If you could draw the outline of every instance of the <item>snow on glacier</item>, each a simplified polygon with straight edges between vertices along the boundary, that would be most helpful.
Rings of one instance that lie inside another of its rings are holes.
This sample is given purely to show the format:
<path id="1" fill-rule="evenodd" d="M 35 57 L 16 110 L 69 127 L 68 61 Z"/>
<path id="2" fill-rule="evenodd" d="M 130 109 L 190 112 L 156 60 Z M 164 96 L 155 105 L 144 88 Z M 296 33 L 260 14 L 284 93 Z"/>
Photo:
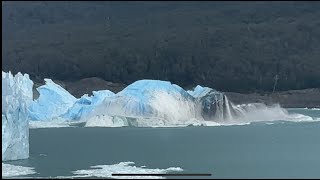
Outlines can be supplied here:
<path id="1" fill-rule="evenodd" d="M 45 121 L 49 121 L 53 119 L 58 117 L 63 114 L 70 108 L 72 107 L 77 100 L 76 98 L 67 91 L 60 86 L 55 83 L 50 79 L 45 79 L 46 84 L 37 88 L 37 90 L 40 94 L 39 98 L 33 102 L 32 103 L 29 109 L 30 113 L 30 119 L 32 120 Z"/>
<path id="2" fill-rule="evenodd" d="M 14 76 L 10 72 L 8 73 L 2 72 L 2 161 L 11 160 L 24 159 L 29 157 L 29 135 L 28 112 L 28 107 L 32 101 L 33 97 L 32 86 L 33 88 L 33 82 L 29 78 L 28 74 L 24 74 L 18 73 Z"/>

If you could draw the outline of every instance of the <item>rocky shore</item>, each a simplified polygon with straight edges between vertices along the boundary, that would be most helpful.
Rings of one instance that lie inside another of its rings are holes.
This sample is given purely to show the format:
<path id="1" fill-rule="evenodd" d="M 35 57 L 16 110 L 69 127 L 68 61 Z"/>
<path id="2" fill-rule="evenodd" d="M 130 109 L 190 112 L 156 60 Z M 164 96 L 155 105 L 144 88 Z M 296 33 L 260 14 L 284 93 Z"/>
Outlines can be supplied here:
<path id="1" fill-rule="evenodd" d="M 277 92 L 271 93 L 248 93 L 248 94 L 232 92 L 224 92 L 229 98 L 232 101 L 236 104 L 241 104 L 259 102 L 267 104 L 271 104 L 278 103 L 283 107 L 288 108 L 306 108 L 304 107 L 313 108 L 320 108 L 320 88 L 314 88 L 312 89 L 294 90 Z M 95 90 L 103 90 L 107 89 L 112 91 L 116 93 L 120 91 L 128 85 L 110 82 L 99 78 L 94 77 L 90 78 L 86 78 L 78 81 L 73 82 L 59 81 L 54 81 L 67 90 L 73 95 L 78 98 L 85 94 L 91 94 Z M 34 86 L 34 98 L 36 99 L 39 95 L 35 89 L 43 84 L 45 82 L 36 82 Z"/>
<path id="2" fill-rule="evenodd" d="M 226 94 L 230 99 L 232 101 L 237 104 L 249 103 L 256 102 L 262 102 L 266 104 L 270 104 L 279 103 L 282 107 L 289 108 L 306 108 L 304 107 L 313 108 L 319 108 L 320 106 L 320 88 L 314 88 L 312 89 L 294 90 L 277 92 L 271 93 L 259 94 L 255 93 L 245 94 L 230 92 L 225 92 Z"/>

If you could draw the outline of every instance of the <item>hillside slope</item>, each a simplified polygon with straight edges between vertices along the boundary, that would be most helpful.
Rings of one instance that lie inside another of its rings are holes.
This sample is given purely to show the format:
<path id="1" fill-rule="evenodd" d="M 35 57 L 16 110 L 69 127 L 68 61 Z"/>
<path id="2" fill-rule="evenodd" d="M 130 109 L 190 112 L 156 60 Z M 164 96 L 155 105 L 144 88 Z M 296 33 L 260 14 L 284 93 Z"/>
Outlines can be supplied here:
<path id="1" fill-rule="evenodd" d="M 320 88 L 320 2 L 114 2 L 61 2 L 7 2 L 3 3 L 2 22 L 2 70 L 8 71 L 29 73 L 34 81 L 40 81 L 45 77 L 66 81 L 76 81 L 84 78 L 95 77 L 101 78 L 107 81 L 128 84 L 140 79 L 155 79 L 168 80 L 185 87 L 199 84 L 215 88 L 222 91 L 245 92 L 264 92 L 272 91 L 276 75 L 278 79 L 276 91 L 296 89 Z"/>

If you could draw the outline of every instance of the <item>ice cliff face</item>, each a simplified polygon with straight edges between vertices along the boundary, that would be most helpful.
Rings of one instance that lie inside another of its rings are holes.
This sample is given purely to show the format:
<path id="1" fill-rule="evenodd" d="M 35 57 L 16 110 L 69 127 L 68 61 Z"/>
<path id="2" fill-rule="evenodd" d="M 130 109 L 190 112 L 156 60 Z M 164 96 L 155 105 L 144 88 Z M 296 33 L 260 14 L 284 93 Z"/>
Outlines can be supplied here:
<path id="1" fill-rule="evenodd" d="M 228 99 L 224 94 L 211 88 L 199 86 L 198 84 L 193 91 L 186 91 L 195 98 L 195 102 L 197 106 L 201 109 L 201 115 L 205 120 L 219 122 L 226 122 L 231 120 L 235 117 L 241 115 L 241 112 L 236 111 L 234 105 Z"/>
<path id="2" fill-rule="evenodd" d="M 74 96 L 73 96 L 67 91 L 60 86 L 56 84 L 50 79 L 45 79 L 46 84 L 37 88 L 38 92 L 40 93 L 40 97 L 32 103 L 30 107 L 29 106 L 30 115 L 30 119 L 33 120 L 45 121 L 49 121 L 60 116 L 61 115 L 67 112 L 69 108 L 71 108 L 77 100 Z"/>
<path id="3" fill-rule="evenodd" d="M 28 111 L 28 107 L 32 101 L 33 97 L 32 89 L 33 83 L 29 78 L 27 74 L 23 75 L 19 73 L 14 76 L 10 72 L 8 73 L 2 72 L 2 161 L 11 160 L 24 159 L 29 157 L 29 134 Z"/>

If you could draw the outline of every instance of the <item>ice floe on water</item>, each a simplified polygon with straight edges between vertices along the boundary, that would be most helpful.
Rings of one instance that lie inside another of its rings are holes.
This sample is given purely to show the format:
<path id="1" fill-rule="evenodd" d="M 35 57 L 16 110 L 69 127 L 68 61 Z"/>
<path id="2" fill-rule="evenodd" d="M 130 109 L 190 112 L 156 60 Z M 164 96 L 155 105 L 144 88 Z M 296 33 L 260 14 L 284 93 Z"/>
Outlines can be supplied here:
<path id="1" fill-rule="evenodd" d="M 47 128 L 57 128 L 66 127 L 70 127 L 70 122 L 62 120 L 53 120 L 51 121 L 30 121 L 29 123 L 29 127 L 30 129 Z"/>
<path id="2" fill-rule="evenodd" d="M 71 127 L 80 127 L 84 126 L 85 122 L 79 121 L 71 121 L 61 118 L 56 118 L 50 121 L 29 121 L 29 128 L 31 129 L 48 128 L 54 128 Z"/>
<path id="3" fill-rule="evenodd" d="M 113 176 L 113 174 L 162 174 L 175 173 L 183 171 L 183 169 L 179 167 L 171 167 L 164 169 L 151 169 L 147 168 L 144 166 L 139 166 L 141 167 L 134 166 L 135 162 L 120 162 L 119 164 L 109 165 L 101 165 L 91 166 L 90 169 L 73 171 L 74 176 L 60 176 L 56 178 L 87 178 L 91 177 L 100 178 L 104 178 L 125 179 L 165 179 L 165 177 L 161 176 Z"/>
<path id="4" fill-rule="evenodd" d="M 16 177 L 21 176 L 33 174 L 35 174 L 34 168 L 30 167 L 26 167 L 13 165 L 7 164 L 2 163 L 2 178 Z"/>

